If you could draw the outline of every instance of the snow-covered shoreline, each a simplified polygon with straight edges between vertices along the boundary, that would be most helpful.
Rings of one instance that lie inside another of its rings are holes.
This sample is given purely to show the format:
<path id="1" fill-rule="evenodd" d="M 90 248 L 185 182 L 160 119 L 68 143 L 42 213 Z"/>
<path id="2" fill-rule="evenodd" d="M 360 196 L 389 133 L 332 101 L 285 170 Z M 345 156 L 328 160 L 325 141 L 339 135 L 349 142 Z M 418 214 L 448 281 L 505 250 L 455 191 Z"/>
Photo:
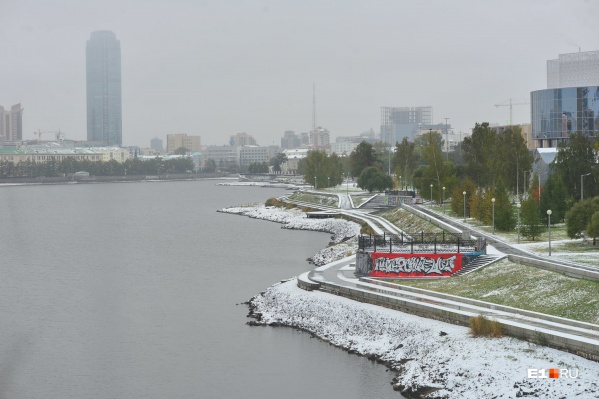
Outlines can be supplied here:
<path id="1" fill-rule="evenodd" d="M 599 363 L 568 353 L 508 337 L 491 339 L 471 337 L 467 328 L 359 302 L 318 291 L 306 292 L 297 287 L 297 278 L 277 284 L 249 300 L 250 316 L 259 320 L 250 324 L 286 326 L 306 331 L 334 345 L 385 363 L 398 374 L 393 381 L 394 387 L 408 397 L 445 398 L 500 398 L 523 397 L 546 398 L 599 398 Z M 333 234 L 332 241 L 338 243 L 359 233 L 359 225 L 339 219 L 307 219 L 299 209 L 285 209 L 260 205 L 223 208 L 220 212 L 232 213 L 282 223 L 284 228 L 326 231 Z M 348 252 L 355 251 L 355 242 L 349 245 L 342 243 L 322 250 L 313 259 L 316 264 L 325 264 L 346 256 Z M 528 379 L 528 369 L 574 369 L 578 371 L 578 379 Z"/>
<path id="2" fill-rule="evenodd" d="M 350 351 L 382 361 L 398 373 L 393 387 L 409 397 L 446 398 L 502 398 L 523 397 L 546 398 L 599 398 L 599 364 L 575 355 L 508 337 L 500 338 L 471 338 L 468 328 L 441 322 L 347 299 L 318 291 L 306 292 L 297 287 L 297 279 L 275 285 L 250 300 L 250 314 L 263 324 L 288 326 L 306 331 L 330 343 Z M 578 379 L 528 379 L 528 369 L 575 368 L 578 372 Z"/>
<path id="3" fill-rule="evenodd" d="M 354 241 L 360 232 L 360 227 L 357 223 L 337 218 L 315 219 L 310 219 L 306 217 L 304 212 L 297 208 L 285 209 L 272 206 L 268 207 L 263 204 L 253 204 L 253 205 L 223 208 L 219 212 L 241 215 L 259 219 L 272 221 L 282 224 L 282 228 L 326 232 L 332 234 L 331 238 L 331 242 L 335 244 L 321 250 L 310 259 L 311 262 L 318 266 L 326 264 L 354 253 L 357 246 Z"/>

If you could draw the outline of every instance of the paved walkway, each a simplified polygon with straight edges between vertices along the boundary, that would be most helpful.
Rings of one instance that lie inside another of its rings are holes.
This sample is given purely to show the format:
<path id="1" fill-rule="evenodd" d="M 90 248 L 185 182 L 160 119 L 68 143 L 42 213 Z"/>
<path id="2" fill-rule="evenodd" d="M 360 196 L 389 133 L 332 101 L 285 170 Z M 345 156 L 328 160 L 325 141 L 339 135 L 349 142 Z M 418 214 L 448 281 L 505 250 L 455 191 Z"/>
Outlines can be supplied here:
<path id="1" fill-rule="evenodd" d="M 470 317 L 482 314 L 498 321 L 511 331 L 517 331 L 530 338 L 540 334 L 552 345 L 576 352 L 584 352 L 599 361 L 599 325 L 585 323 L 553 316 L 445 294 L 398 285 L 390 285 L 370 278 L 358 278 L 354 276 L 355 257 L 353 256 L 323 266 L 302 275 L 299 279 L 329 291 L 343 288 L 347 292 L 366 297 L 369 295 L 391 304 L 396 303 L 402 306 L 413 306 L 425 314 L 430 311 L 431 316 L 440 314 L 451 315 L 457 319 L 461 317 Z M 357 210 L 336 210 L 331 207 L 327 207 L 329 211 L 342 213 L 366 221 L 374 230 L 397 234 L 400 230 L 382 218 Z M 484 232 L 476 231 L 476 235 L 484 236 L 490 244 L 490 251 L 500 253 L 516 252 L 528 256 L 539 256 L 526 251 L 520 250 Z M 432 212 L 426 212 L 431 216 L 460 229 L 473 230 L 472 227 L 454 219 Z"/>

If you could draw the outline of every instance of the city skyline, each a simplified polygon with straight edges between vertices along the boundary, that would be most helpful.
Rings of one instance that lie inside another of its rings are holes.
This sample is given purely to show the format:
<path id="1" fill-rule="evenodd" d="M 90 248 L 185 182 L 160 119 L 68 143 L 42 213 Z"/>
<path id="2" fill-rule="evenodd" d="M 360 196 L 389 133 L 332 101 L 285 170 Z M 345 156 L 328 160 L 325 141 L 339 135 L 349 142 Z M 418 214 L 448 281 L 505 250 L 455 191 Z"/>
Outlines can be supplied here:
<path id="1" fill-rule="evenodd" d="M 312 125 L 312 86 L 315 81 L 317 124 L 330 131 L 331 137 L 355 135 L 370 129 L 379 130 L 381 107 L 434 107 L 434 123 L 448 122 L 456 132 L 469 130 L 477 121 L 504 124 L 509 120 L 509 108 L 497 104 L 530 102 L 530 92 L 546 88 L 546 62 L 562 54 L 599 49 L 599 39 L 594 34 L 592 17 L 599 9 L 597 3 L 582 1 L 514 1 L 478 2 L 469 0 L 448 2 L 434 1 L 319 2 L 258 4 L 250 2 L 176 2 L 152 1 L 88 1 L 56 0 L 52 5 L 33 0 L 9 0 L 0 5 L 0 33 L 7 45 L 3 70 L 6 79 L 0 92 L 0 104 L 22 103 L 27 110 L 23 120 L 23 139 L 34 139 L 34 131 L 62 131 L 68 139 L 86 139 L 85 58 L 81 52 L 91 31 L 108 30 L 116 33 L 122 46 L 123 145 L 149 146 L 151 138 L 177 133 L 201 136 L 204 145 L 223 145 L 233 133 L 248 132 L 262 145 L 278 144 L 285 131 L 309 132 Z M 513 105 L 514 123 L 530 123 L 530 105 Z"/>

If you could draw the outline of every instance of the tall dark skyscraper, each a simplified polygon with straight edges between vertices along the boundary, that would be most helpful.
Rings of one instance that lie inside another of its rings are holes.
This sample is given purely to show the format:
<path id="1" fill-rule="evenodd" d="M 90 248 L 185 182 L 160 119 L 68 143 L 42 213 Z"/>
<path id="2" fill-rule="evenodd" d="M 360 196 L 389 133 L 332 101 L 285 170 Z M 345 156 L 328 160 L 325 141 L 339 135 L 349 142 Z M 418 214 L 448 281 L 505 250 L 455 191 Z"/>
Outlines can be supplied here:
<path id="1" fill-rule="evenodd" d="M 122 111 L 121 88 L 121 56 L 120 43 L 112 31 L 94 31 L 87 42 L 86 51 L 87 113 L 87 141 L 101 143 L 101 145 L 122 145 Z"/>

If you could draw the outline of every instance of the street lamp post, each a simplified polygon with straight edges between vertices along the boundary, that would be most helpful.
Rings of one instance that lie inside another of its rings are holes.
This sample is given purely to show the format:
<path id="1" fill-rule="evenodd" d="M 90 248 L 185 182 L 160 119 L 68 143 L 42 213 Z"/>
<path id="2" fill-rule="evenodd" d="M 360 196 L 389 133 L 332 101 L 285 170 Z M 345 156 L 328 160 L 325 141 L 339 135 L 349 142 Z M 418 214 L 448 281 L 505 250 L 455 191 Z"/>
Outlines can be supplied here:
<path id="1" fill-rule="evenodd" d="M 581 202 L 583 199 L 583 178 L 586 176 L 590 175 L 592 173 L 586 173 L 588 174 L 581 175 Z"/>
<path id="2" fill-rule="evenodd" d="M 523 178 L 524 179 L 523 184 L 523 199 L 525 196 L 527 191 L 526 190 L 526 176 L 528 172 L 529 174 L 529 171 L 524 171 L 523 174 L 524 175 Z"/>
<path id="3" fill-rule="evenodd" d="M 328 181 L 328 186 L 330 189 L 330 177 L 327 177 Z"/>
<path id="4" fill-rule="evenodd" d="M 402 186 L 401 182 L 402 176 L 399 176 L 399 181 L 398 179 L 399 185 L 399 189 L 402 190 Z"/>
<path id="5" fill-rule="evenodd" d="M 445 188 L 445 186 L 443 186 L 442 189 L 443 190 L 442 193 L 443 193 L 442 196 L 443 194 L 442 198 L 443 214 L 445 214 L 444 198 Z"/>
<path id="6" fill-rule="evenodd" d="M 520 213 L 521 203 L 519 202 L 515 205 L 517 206 L 518 222 L 517 221 L 518 225 L 518 245 L 520 242 Z"/>
<path id="7" fill-rule="evenodd" d="M 493 198 L 491 199 L 492 203 L 492 230 L 493 234 L 495 234 L 495 230 L 494 217 L 494 210 L 495 198 Z"/>
<path id="8" fill-rule="evenodd" d="M 552 213 L 553 212 L 549 209 L 547 210 L 548 220 L 548 234 L 549 252 L 549 256 L 551 256 L 551 231 L 550 226 L 551 228 L 550 217 Z"/>
<path id="9" fill-rule="evenodd" d="M 316 191 L 317 189 L 317 178 L 315 175 L 314 180 L 315 178 L 314 185 Z"/>
<path id="10" fill-rule="evenodd" d="M 433 185 L 434 184 L 430 184 L 431 196 L 430 194 L 431 206 L 432 208 L 433 198 L 432 191 Z"/>
<path id="11" fill-rule="evenodd" d="M 446 125 L 445 128 L 446 140 L 445 144 L 446 150 L 446 159 L 448 160 L 449 149 L 448 138 L 448 127 L 447 120 L 451 118 L 444 118 L 446 123 L 444 124 Z"/>
<path id="12" fill-rule="evenodd" d="M 346 183 L 346 195 L 348 195 L 348 189 L 349 177 L 349 173 L 347 174 Z"/>
<path id="13" fill-rule="evenodd" d="M 466 191 L 463 191 L 463 195 L 464 201 L 463 200 L 464 208 L 464 223 L 466 219 Z"/>

